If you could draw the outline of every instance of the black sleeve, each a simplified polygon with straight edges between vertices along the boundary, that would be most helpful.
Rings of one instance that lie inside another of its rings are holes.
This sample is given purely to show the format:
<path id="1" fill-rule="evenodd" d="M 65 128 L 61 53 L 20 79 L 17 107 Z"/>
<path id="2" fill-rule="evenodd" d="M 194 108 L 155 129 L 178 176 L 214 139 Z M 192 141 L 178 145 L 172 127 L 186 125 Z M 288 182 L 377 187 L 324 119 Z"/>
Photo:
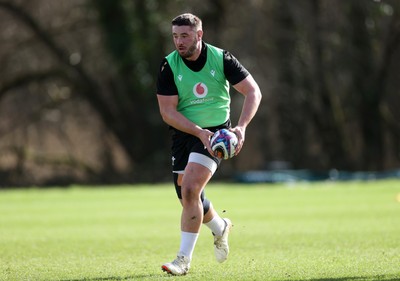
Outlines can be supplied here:
<path id="1" fill-rule="evenodd" d="M 224 51 L 224 72 L 225 76 L 229 82 L 230 84 L 234 85 L 240 82 L 244 79 L 250 74 L 247 69 L 245 69 L 237 59 L 229 52 L 228 51 Z"/>
<path id="2" fill-rule="evenodd" d="M 160 69 L 158 74 L 157 83 L 157 94 L 162 95 L 178 95 L 178 91 L 175 83 L 172 71 L 166 59 L 164 58 L 160 66 Z"/>

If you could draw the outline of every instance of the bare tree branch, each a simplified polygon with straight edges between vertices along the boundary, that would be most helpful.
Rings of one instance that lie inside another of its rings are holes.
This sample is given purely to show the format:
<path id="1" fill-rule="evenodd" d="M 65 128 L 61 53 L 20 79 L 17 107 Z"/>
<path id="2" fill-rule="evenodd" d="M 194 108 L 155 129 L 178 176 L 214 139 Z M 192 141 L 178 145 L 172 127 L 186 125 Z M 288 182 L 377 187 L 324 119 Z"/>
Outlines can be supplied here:
<path id="1" fill-rule="evenodd" d="M 59 69 L 54 69 L 52 70 L 47 70 L 39 72 L 29 73 L 24 74 L 17 77 L 8 81 L 6 81 L 2 83 L 0 83 L 0 100 L 4 97 L 7 92 L 12 89 L 22 87 L 33 82 L 39 82 L 58 77 L 65 78 L 65 74 Z"/>
<path id="2" fill-rule="evenodd" d="M 7 10 L 18 19 L 31 29 L 38 37 L 53 53 L 59 59 L 66 64 L 69 64 L 68 56 L 66 52 L 56 45 L 56 44 L 31 16 L 21 8 L 9 2 L 4 1 L 0 1 L 0 7 Z"/>

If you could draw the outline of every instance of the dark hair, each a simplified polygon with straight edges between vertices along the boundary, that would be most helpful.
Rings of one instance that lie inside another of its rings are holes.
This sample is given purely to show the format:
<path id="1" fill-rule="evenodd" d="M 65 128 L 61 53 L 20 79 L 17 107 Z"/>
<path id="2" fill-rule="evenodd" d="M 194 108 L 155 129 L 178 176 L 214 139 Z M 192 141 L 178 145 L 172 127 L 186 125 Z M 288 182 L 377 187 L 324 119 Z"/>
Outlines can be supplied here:
<path id="1" fill-rule="evenodd" d="M 190 13 L 185 13 L 175 17 L 172 21 L 172 25 L 175 26 L 189 26 L 193 28 L 197 31 L 202 29 L 202 22 L 200 18 Z"/>

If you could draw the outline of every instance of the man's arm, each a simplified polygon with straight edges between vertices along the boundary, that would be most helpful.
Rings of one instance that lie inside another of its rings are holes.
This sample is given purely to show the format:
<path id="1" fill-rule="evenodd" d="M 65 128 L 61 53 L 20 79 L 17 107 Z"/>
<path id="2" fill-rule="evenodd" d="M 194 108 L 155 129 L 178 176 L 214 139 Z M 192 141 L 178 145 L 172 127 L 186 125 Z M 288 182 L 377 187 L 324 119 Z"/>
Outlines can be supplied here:
<path id="1" fill-rule="evenodd" d="M 244 142 L 246 129 L 248 125 L 251 121 L 255 115 L 258 109 L 262 96 L 259 86 L 251 75 L 249 75 L 240 82 L 232 86 L 244 96 L 244 100 L 241 113 L 239 119 L 238 123 L 236 127 L 232 128 L 232 130 L 238 137 L 238 145 L 236 155 L 240 152 Z"/>
<path id="2" fill-rule="evenodd" d="M 158 94 L 157 97 L 161 116 L 164 122 L 176 129 L 195 136 L 199 138 L 212 156 L 213 154 L 209 142 L 210 138 L 213 134 L 210 130 L 203 129 L 189 120 L 179 112 L 177 111 L 178 99 L 178 95 L 173 95 L 169 96 L 163 95 Z"/>

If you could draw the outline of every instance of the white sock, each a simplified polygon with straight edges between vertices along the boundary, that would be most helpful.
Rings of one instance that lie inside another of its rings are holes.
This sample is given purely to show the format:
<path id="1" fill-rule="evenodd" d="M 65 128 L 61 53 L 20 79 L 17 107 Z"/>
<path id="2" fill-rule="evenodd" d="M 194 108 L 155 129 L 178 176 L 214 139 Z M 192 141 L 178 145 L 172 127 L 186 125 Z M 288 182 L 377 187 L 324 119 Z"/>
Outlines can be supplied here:
<path id="1" fill-rule="evenodd" d="M 212 220 L 211 220 L 207 223 L 205 223 L 206 226 L 210 228 L 214 235 L 218 236 L 222 236 L 223 232 L 225 228 L 225 222 L 222 218 L 217 215 L 215 215 Z"/>
<path id="2" fill-rule="evenodd" d="M 193 253 L 199 234 L 200 233 L 193 233 L 181 231 L 181 242 L 180 249 L 178 255 L 181 256 L 185 256 L 189 258 L 191 261 Z"/>

